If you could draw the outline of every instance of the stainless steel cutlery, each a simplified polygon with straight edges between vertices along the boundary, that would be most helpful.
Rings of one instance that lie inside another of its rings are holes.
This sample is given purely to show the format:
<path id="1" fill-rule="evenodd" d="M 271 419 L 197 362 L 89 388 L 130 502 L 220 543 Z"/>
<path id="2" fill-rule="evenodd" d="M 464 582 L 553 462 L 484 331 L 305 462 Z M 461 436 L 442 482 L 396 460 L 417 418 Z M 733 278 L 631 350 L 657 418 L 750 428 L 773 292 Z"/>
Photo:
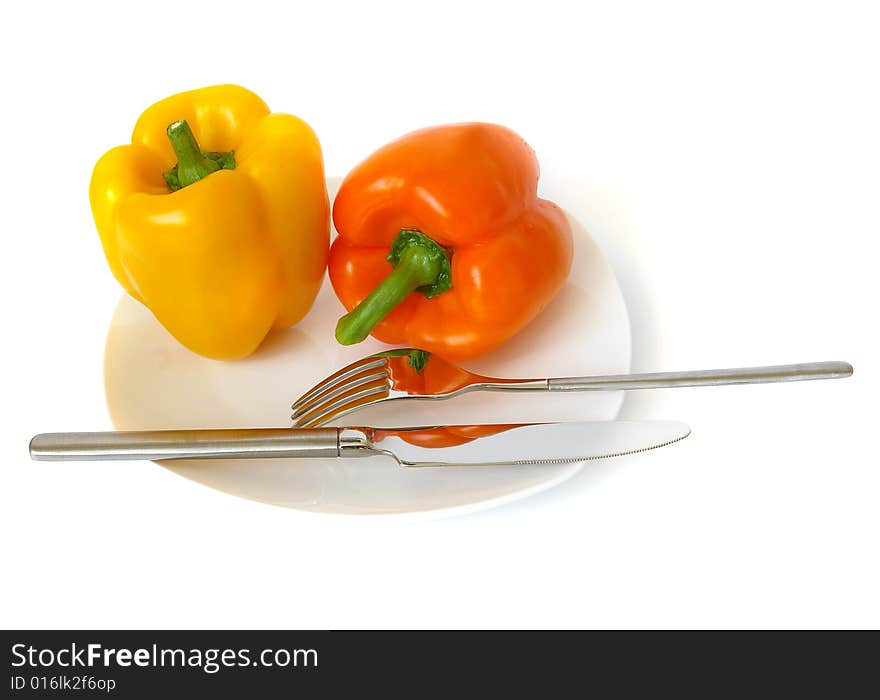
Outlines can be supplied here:
<path id="1" fill-rule="evenodd" d="M 292 404 L 294 426 L 306 428 L 316 427 L 374 404 L 390 401 L 413 399 L 444 400 L 472 391 L 539 392 L 593 391 L 729 385 L 841 378 L 851 376 L 853 369 L 848 363 L 840 361 L 743 368 L 598 376 L 527 379 L 506 379 L 481 376 L 458 367 L 437 356 L 407 348 L 371 355 L 350 364 L 324 379 Z"/>
<path id="2" fill-rule="evenodd" d="M 186 430 L 86 433 L 50 433 L 35 436 L 30 445 L 31 458 L 42 461 L 295 458 L 358 458 L 389 454 L 403 467 L 427 467 L 533 465 L 573 462 L 619 456 L 665 446 L 687 437 L 691 430 L 685 424 L 671 421 L 601 421 L 595 422 L 545 423 L 506 425 L 466 425 L 410 428 L 369 428 Z"/>
<path id="3" fill-rule="evenodd" d="M 851 376 L 853 368 L 846 362 L 827 362 L 748 368 L 599 376 L 528 379 L 504 379 L 479 376 L 419 350 L 401 349 L 364 357 L 324 379 L 293 404 L 292 428 L 142 431 L 87 433 L 51 433 L 34 436 L 29 447 L 32 459 L 44 461 L 299 458 L 346 458 L 388 455 L 405 467 L 533 465 L 573 462 L 624 455 L 665 446 L 685 438 L 691 431 L 684 423 L 669 421 L 618 421 L 506 424 L 478 424 L 395 428 L 361 427 L 320 428 L 322 424 L 379 402 L 409 399 L 446 400 L 470 391 L 528 391 L 539 392 L 624 390 L 692 386 L 710 386 L 839 378 Z"/>

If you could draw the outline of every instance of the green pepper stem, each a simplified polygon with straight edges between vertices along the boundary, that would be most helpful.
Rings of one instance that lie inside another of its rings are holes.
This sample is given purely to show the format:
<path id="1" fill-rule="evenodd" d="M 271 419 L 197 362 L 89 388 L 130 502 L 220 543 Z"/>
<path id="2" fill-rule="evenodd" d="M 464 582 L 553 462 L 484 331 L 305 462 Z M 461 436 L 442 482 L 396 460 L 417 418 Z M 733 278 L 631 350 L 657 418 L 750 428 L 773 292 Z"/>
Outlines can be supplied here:
<path id="1" fill-rule="evenodd" d="M 389 259 L 396 268 L 355 308 L 339 320 L 335 333 L 337 341 L 345 346 L 362 342 L 378 323 L 411 293 L 417 290 L 433 296 L 449 288 L 449 258 L 444 249 L 421 233 L 409 230 L 402 230 L 392 249 Z"/>
<path id="2" fill-rule="evenodd" d="M 168 126 L 166 132 L 173 149 L 180 165 L 188 167 L 196 164 L 204 158 L 202 151 L 187 121 L 185 120 L 179 120 Z"/>
<path id="3" fill-rule="evenodd" d="M 195 136 L 186 120 L 179 120 L 168 126 L 166 132 L 172 147 L 178 159 L 177 165 L 163 175 L 172 192 L 185 187 L 220 169 L 231 169 L 235 167 L 233 152 L 217 153 L 206 153 L 202 151 Z"/>

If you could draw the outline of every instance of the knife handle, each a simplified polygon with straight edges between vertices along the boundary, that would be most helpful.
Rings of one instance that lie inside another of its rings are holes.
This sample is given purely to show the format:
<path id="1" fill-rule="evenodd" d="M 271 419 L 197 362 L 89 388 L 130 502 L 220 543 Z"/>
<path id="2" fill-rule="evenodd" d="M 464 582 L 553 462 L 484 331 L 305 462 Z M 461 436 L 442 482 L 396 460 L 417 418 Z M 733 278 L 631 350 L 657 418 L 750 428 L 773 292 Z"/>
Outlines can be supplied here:
<path id="1" fill-rule="evenodd" d="M 842 378 L 852 376 L 853 367 L 846 362 L 832 361 L 826 362 L 743 368 L 599 376 L 585 377 L 553 378 L 547 380 L 547 390 L 558 391 L 623 390 L 699 386 L 715 386 Z"/>
<path id="2" fill-rule="evenodd" d="M 232 459 L 306 457 L 340 457 L 339 430 L 335 428 L 307 429 L 259 429 L 179 430 L 66 433 L 49 433 L 36 435 L 30 442 L 31 459 L 42 461 L 114 460 L 207 459 L 227 458 Z"/>

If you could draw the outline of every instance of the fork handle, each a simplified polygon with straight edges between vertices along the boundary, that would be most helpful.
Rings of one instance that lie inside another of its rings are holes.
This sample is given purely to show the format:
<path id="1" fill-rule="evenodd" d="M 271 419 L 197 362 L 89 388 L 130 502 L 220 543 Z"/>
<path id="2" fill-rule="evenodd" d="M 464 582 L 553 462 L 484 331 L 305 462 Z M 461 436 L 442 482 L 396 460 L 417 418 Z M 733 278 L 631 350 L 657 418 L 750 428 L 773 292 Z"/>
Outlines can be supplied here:
<path id="1" fill-rule="evenodd" d="M 547 379 L 546 388 L 551 391 L 578 391 L 623 390 L 699 386 L 715 386 L 737 384 L 749 384 L 842 378 L 851 376 L 853 369 L 847 362 L 831 361 L 823 362 L 744 368 L 597 376 L 557 378 Z"/>

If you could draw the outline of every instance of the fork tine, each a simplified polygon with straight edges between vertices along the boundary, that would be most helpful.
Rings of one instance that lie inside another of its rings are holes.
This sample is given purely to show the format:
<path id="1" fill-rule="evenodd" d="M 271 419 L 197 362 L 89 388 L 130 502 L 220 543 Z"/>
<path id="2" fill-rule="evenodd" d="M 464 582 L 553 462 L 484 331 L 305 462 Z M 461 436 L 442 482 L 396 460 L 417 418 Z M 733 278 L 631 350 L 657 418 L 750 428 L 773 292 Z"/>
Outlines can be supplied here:
<path id="1" fill-rule="evenodd" d="M 295 411 L 304 404 L 308 402 L 316 396 L 323 393 L 327 390 L 340 384 L 350 377 L 367 370 L 377 368 L 387 364 L 387 357 L 371 357 L 364 358 L 344 367 L 335 373 L 324 379 L 304 394 L 292 404 L 292 409 Z"/>
<path id="2" fill-rule="evenodd" d="M 294 419 L 294 427 L 303 428 L 317 427 L 323 423 L 361 406 L 366 403 L 372 403 L 372 397 L 381 394 L 387 394 L 389 390 L 388 384 L 384 381 L 378 381 L 345 393 L 330 404 L 319 404 L 310 411 Z"/>
<path id="3" fill-rule="evenodd" d="M 294 412 L 292 417 L 295 421 L 301 416 L 311 412 L 315 409 L 356 388 L 377 381 L 381 381 L 387 385 L 388 373 L 384 370 L 374 372 L 368 371 L 352 376 L 347 382 L 332 386 L 321 393 L 315 395 L 308 401 L 299 400 L 294 406 Z"/>

